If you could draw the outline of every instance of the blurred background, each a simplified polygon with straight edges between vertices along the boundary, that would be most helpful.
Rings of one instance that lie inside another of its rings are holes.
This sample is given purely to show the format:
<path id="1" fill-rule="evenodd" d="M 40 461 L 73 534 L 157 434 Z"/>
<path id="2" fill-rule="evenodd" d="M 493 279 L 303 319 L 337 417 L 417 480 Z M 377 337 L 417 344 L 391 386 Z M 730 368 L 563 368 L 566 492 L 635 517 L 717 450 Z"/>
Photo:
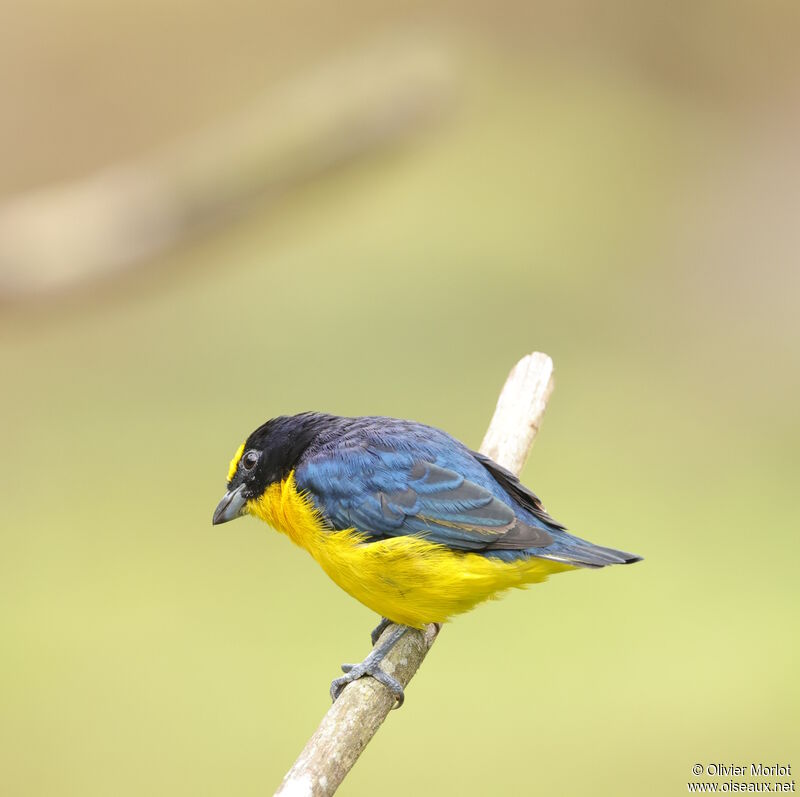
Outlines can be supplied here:
<path id="1" fill-rule="evenodd" d="M 0 618 L 0 790 L 5 795 L 262 795 L 275 788 L 321 717 L 340 662 L 361 658 L 376 618 L 334 586 L 305 553 L 255 520 L 211 528 L 229 460 L 245 435 L 271 415 L 308 410 L 414 417 L 478 446 L 509 368 L 529 350 L 546 351 L 556 362 L 556 389 L 524 476 L 557 519 L 594 541 L 645 555 L 636 567 L 564 575 L 466 615 L 447 628 L 407 694 L 340 790 L 344 794 L 675 794 L 685 790 L 693 763 L 795 763 L 798 750 L 798 519 L 800 356 L 797 253 L 800 248 L 800 7 L 796 2 L 562 3 L 254 3 L 10 0 L 0 9 L 0 371 L 2 375 Z"/>

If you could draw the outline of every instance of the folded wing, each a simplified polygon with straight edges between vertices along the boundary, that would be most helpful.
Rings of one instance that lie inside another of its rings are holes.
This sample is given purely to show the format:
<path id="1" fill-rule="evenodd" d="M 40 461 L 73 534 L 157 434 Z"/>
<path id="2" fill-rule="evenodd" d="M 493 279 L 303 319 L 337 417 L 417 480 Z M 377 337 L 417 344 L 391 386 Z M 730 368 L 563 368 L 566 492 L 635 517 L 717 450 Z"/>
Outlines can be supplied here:
<path id="1" fill-rule="evenodd" d="M 550 546 L 554 537 L 545 529 L 526 524 L 517 518 L 512 508 L 485 488 L 452 469 L 416 456 L 414 452 L 374 446 L 348 450 L 346 457 L 329 452 L 312 457 L 298 468 L 296 475 L 298 487 L 308 493 L 333 529 L 354 528 L 375 540 L 407 535 L 413 535 L 462 551 L 520 550 Z"/>

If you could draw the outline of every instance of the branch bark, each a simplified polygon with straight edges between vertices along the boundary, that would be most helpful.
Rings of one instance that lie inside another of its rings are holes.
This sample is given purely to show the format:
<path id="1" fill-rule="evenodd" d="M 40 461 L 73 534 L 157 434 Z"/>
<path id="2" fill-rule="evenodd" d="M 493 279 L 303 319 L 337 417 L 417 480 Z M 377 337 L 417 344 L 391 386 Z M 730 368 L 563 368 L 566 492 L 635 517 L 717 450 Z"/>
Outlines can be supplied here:
<path id="1" fill-rule="evenodd" d="M 291 189 L 365 155 L 399 143 L 440 117 L 455 101 L 456 68 L 447 46 L 414 37 L 379 41 L 276 85 L 234 114 L 162 148 L 63 185 L 47 186 L 0 202 L 0 297 L 18 298 L 51 292 L 128 268 L 209 227 L 225 221 L 256 200 L 279 199 Z"/>
<path id="2" fill-rule="evenodd" d="M 391 692 L 372 678 L 363 678 L 348 685 L 327 713 L 275 793 L 277 797 L 327 797 L 335 792 L 369 742 L 387 717 L 395 702 Z M 553 362 L 546 354 L 536 352 L 522 358 L 511 371 L 498 400 L 496 409 L 480 450 L 517 475 L 522 470 L 537 432 L 552 389 Z M 397 679 L 405 688 L 419 667 L 438 634 L 438 628 L 432 624 L 423 631 L 410 631 L 401 638 L 384 660 L 383 668 Z"/>

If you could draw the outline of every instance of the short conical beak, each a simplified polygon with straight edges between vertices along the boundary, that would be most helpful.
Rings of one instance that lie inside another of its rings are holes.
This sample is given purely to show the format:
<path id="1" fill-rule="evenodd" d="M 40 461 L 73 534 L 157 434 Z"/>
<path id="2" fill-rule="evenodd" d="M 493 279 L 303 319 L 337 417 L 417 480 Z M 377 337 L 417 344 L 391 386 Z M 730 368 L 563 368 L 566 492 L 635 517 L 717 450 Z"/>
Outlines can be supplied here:
<path id="1" fill-rule="evenodd" d="M 246 499 L 243 494 L 244 485 L 241 485 L 236 488 L 227 492 L 217 506 L 212 519 L 212 525 L 218 525 L 230 521 L 247 513 L 246 508 Z"/>

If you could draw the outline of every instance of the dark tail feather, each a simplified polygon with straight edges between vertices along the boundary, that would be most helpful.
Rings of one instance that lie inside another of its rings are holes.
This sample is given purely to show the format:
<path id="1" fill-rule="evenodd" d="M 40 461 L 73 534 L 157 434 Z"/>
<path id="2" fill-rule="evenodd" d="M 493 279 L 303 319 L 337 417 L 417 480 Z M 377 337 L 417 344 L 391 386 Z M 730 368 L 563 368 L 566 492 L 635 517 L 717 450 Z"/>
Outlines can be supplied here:
<path id="1" fill-rule="evenodd" d="M 535 555 L 541 558 L 552 559 L 581 567 L 598 568 L 618 564 L 628 564 L 641 561 L 643 557 L 622 551 L 592 544 L 581 540 L 580 544 L 572 546 L 568 549 L 551 553 L 537 551 Z"/>

